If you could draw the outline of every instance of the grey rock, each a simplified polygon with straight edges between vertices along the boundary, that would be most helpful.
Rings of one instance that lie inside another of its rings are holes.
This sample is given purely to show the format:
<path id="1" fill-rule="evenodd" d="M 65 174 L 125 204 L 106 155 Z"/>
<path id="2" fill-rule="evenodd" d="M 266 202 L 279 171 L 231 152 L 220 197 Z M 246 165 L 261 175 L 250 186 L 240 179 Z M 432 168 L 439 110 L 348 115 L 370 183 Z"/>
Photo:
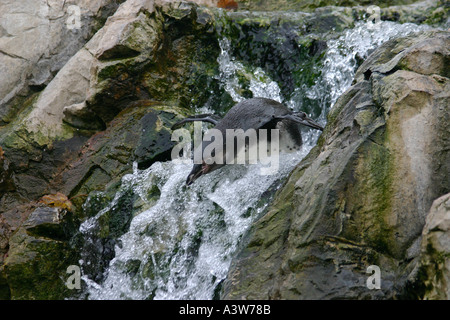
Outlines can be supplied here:
<path id="1" fill-rule="evenodd" d="M 426 224 L 422 233 L 423 239 L 421 245 L 421 269 L 422 273 L 419 279 L 425 287 L 424 299 L 437 300 L 449 300 L 450 296 L 450 202 L 450 194 L 447 194 L 434 201 L 426 220 Z"/>
<path id="2" fill-rule="evenodd" d="M 0 3 L 0 69 L 1 73 L 0 90 L 0 106 L 2 110 L 0 114 L 0 124 L 12 121 L 7 116 L 7 109 L 22 96 L 28 96 L 31 87 L 40 90 L 48 84 L 55 75 L 78 50 L 89 40 L 95 28 L 93 21 L 106 12 L 113 13 L 119 4 L 116 0 L 101 0 L 89 1 L 79 0 L 59 1 L 5 0 Z M 79 13 L 80 24 L 71 29 L 69 22 Z M 74 7 L 79 8 L 78 12 L 70 9 Z"/>
<path id="3" fill-rule="evenodd" d="M 48 207 L 39 207 L 35 209 L 24 223 L 23 227 L 24 227 L 28 234 L 35 236 L 43 236 L 49 238 L 54 238 L 59 239 L 64 238 L 64 233 L 61 222 L 65 213 L 63 209 L 56 207 Z"/>
<path id="4" fill-rule="evenodd" d="M 440 63 L 450 57 L 440 44 L 448 42 L 450 32 L 427 32 L 417 36 L 393 40 L 378 48 L 358 70 L 355 84 L 342 95 L 328 115 L 328 123 L 317 145 L 292 173 L 286 184 L 279 192 L 265 215 L 253 225 L 243 249 L 233 261 L 228 277 L 223 286 L 222 299 L 388 299 L 405 297 L 424 298 L 421 291 L 411 291 L 411 283 L 416 283 L 420 251 L 418 247 L 430 208 L 435 198 L 450 191 L 449 116 L 448 112 L 450 85 L 445 65 Z M 370 290 L 366 285 L 366 270 L 372 264 L 381 268 L 381 290 Z M 433 63 L 427 65 L 416 66 L 417 56 Z"/>

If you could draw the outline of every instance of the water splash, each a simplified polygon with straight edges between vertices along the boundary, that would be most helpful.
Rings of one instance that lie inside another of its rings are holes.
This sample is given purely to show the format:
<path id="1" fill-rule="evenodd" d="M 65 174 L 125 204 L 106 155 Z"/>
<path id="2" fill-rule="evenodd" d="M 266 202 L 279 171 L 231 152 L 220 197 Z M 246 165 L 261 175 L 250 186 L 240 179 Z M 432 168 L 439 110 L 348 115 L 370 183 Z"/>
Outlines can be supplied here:
<path id="1" fill-rule="evenodd" d="M 131 189 L 145 201 L 147 192 L 155 185 L 161 190 L 161 197 L 153 206 L 135 216 L 127 233 L 123 235 L 115 249 L 116 255 L 110 264 L 106 280 L 100 285 L 85 277 L 90 293 L 90 299 L 212 299 L 219 284 L 226 277 L 232 256 L 245 232 L 265 207 L 265 203 L 259 202 L 264 192 L 279 179 L 288 174 L 303 156 L 311 149 L 312 145 L 308 145 L 297 153 L 279 155 L 283 166 L 277 174 L 269 176 L 259 176 L 260 165 L 231 165 L 203 177 L 189 188 L 184 187 L 186 177 L 192 167 L 187 164 L 178 164 L 171 162 L 157 162 L 148 169 L 134 172 L 123 177 L 122 192 Z M 81 228 L 90 228 L 89 222 Z"/>
<path id="2" fill-rule="evenodd" d="M 252 94 L 253 97 L 258 97 L 269 98 L 280 102 L 284 101 L 281 95 L 281 91 L 277 83 L 271 79 L 260 67 L 252 67 L 246 66 L 241 62 L 237 60 L 231 55 L 230 40 L 226 38 L 223 38 L 219 41 L 221 52 L 218 59 L 220 74 L 219 80 L 224 88 L 230 95 L 235 103 L 240 102 L 246 99 L 243 86 L 244 82 L 248 84 L 248 89 Z"/>
<path id="3" fill-rule="evenodd" d="M 364 60 L 378 47 L 383 43 L 393 38 L 406 36 L 412 33 L 423 31 L 431 29 L 431 27 L 426 25 L 418 25 L 410 23 L 399 24 L 391 21 L 378 21 L 376 24 L 363 21 L 358 21 L 353 29 L 348 29 L 338 38 L 327 41 L 327 50 L 325 56 L 321 75 L 312 87 L 303 86 L 297 89 L 298 93 L 304 92 L 309 99 L 320 101 L 322 113 L 319 121 L 324 121 L 327 113 L 337 100 L 351 85 L 358 66 L 358 60 Z"/>

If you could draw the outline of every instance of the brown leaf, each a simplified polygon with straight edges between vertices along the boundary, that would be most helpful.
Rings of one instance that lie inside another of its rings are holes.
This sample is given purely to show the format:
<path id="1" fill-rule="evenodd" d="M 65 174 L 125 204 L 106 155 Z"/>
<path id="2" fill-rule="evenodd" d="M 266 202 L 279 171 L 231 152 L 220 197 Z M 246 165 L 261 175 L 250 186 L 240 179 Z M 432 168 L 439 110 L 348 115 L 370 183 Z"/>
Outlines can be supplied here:
<path id="1" fill-rule="evenodd" d="M 236 1 L 232 0 L 219 0 L 217 6 L 220 8 L 222 8 L 230 10 L 234 10 L 238 8 L 238 5 Z"/>
<path id="2" fill-rule="evenodd" d="M 70 211 L 74 210 L 73 209 L 73 205 L 71 201 L 64 194 L 57 192 L 56 194 L 52 194 L 43 196 L 39 202 L 39 203 L 44 204 L 51 207 L 57 207 Z"/>

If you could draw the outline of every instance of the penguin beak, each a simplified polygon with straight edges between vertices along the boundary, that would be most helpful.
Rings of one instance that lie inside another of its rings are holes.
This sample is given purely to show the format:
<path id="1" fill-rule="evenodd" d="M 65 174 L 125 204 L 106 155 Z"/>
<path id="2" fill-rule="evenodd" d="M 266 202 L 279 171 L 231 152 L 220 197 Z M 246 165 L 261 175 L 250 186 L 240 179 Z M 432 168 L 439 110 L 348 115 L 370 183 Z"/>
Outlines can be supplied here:
<path id="1" fill-rule="evenodd" d="M 202 167 L 203 166 L 199 164 L 195 164 L 193 168 L 186 181 L 186 185 L 190 185 L 203 174 Z"/>
<path id="2" fill-rule="evenodd" d="M 306 114 L 303 115 L 301 123 L 302 124 L 306 126 L 311 127 L 311 128 L 323 131 L 325 129 L 322 126 L 312 119 L 306 116 Z"/>
<path id="3" fill-rule="evenodd" d="M 211 171 L 212 167 L 204 162 L 201 164 L 195 164 L 193 168 L 186 181 L 186 185 L 190 185 L 197 179 L 204 174 L 205 174 Z"/>

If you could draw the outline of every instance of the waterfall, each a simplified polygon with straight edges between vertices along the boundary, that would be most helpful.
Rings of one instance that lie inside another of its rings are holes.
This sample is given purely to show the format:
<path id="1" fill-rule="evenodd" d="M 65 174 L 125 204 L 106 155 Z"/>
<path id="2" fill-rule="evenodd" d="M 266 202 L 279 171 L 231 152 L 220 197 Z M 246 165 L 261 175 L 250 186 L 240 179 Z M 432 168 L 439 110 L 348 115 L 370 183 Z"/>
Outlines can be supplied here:
<path id="1" fill-rule="evenodd" d="M 346 30 L 340 37 L 328 41 L 321 75 L 314 85 L 308 88 L 304 87 L 298 88 L 297 91 L 303 91 L 311 99 L 320 101 L 322 111 L 321 118 L 324 120 L 329 110 L 337 100 L 351 84 L 358 66 L 357 58 L 365 60 L 370 53 L 382 44 L 392 38 L 406 36 L 411 33 L 428 30 L 432 28 L 426 24 L 420 26 L 410 23 L 401 24 L 389 21 L 380 21 L 375 24 L 362 21 L 358 21 L 353 29 Z"/>
<path id="2" fill-rule="evenodd" d="M 289 154 L 280 154 L 280 169 L 275 175 L 260 176 L 261 165 L 231 165 L 204 176 L 189 187 L 185 187 L 185 180 L 191 169 L 191 164 L 169 162 L 157 162 L 147 169 L 141 171 L 135 165 L 133 172 L 124 176 L 120 188 L 107 206 L 81 225 L 80 231 L 92 246 L 96 245 L 92 237 L 97 231 L 102 217 L 115 207 L 120 206 L 120 199 L 127 193 L 134 194 L 139 204 L 136 209 L 128 231 L 119 238 L 114 245 L 114 256 L 100 278 L 95 280 L 87 274 L 83 275 L 89 299 L 217 299 L 221 282 L 225 279 L 233 256 L 239 248 L 239 244 L 252 224 L 264 211 L 270 199 L 270 189 L 279 187 L 280 183 L 314 146 L 319 133 L 312 131 L 305 132 L 303 150 Z M 321 75 L 312 87 L 301 86 L 295 94 L 303 94 L 320 102 L 323 110 L 319 121 L 325 124 L 325 116 L 336 100 L 350 85 L 357 67 L 357 55 L 364 58 L 375 48 L 392 37 L 403 35 L 425 28 L 410 24 L 403 25 L 390 22 L 378 22 L 383 33 L 369 27 L 367 23 L 359 22 L 353 29 L 344 31 L 340 37 L 328 41 Z M 260 68 L 250 67 L 232 57 L 229 40 L 225 38 L 220 40 L 222 51 L 218 59 L 220 74 L 218 80 L 236 103 L 245 99 L 238 78 L 238 73 L 248 78 L 250 84 L 248 88 L 254 96 L 263 96 L 284 102 L 293 109 L 298 108 L 295 95 L 286 102 L 281 95 L 279 85 Z M 92 262 L 89 257 L 89 252 L 85 251 L 81 265 L 85 271 Z M 85 206 L 91 206 L 95 201 L 95 193 L 87 199 Z"/>
<path id="3" fill-rule="evenodd" d="M 283 101 L 278 84 L 267 76 L 263 70 L 259 67 L 254 68 L 246 66 L 241 62 L 231 56 L 230 40 L 225 37 L 219 40 L 219 42 L 221 49 L 221 53 L 218 59 L 220 74 L 219 81 L 235 102 L 240 102 L 246 99 L 239 90 L 242 90 L 242 86 L 239 82 L 238 75 L 241 74 L 248 79 L 250 83 L 249 88 L 254 97 L 262 97 L 272 99 L 281 102 Z"/>

